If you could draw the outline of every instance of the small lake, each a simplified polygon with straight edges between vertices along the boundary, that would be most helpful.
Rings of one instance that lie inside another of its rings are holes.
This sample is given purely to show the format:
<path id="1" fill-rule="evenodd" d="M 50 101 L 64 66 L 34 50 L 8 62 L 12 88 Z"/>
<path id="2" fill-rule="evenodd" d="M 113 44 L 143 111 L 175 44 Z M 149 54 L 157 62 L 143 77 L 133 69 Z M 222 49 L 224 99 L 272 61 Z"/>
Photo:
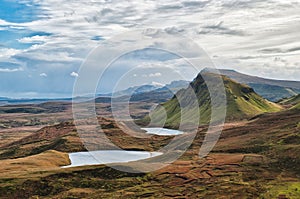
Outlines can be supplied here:
<path id="1" fill-rule="evenodd" d="M 178 130 L 169 129 L 165 128 L 142 128 L 142 130 L 148 131 L 145 133 L 150 134 L 152 134 L 164 136 L 170 136 L 179 135 L 183 134 L 183 132 Z"/>
<path id="2" fill-rule="evenodd" d="M 80 166 L 95 165 L 105 164 L 116 163 L 124 163 L 128 162 L 141 160 L 161 155 L 163 154 L 159 152 L 155 152 L 133 151 L 111 150 L 99 150 L 101 151 L 80 152 L 72 153 L 68 154 L 71 161 L 71 165 L 61 167 L 63 168 L 76 167 Z"/>

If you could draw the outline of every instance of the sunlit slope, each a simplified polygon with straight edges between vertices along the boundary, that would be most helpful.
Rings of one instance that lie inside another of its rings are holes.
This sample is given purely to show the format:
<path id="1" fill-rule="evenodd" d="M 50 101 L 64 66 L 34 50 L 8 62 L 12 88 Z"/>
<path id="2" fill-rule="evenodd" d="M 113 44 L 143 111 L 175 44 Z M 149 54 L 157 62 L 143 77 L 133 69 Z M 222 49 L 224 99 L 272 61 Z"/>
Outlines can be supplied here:
<path id="1" fill-rule="evenodd" d="M 197 97 L 198 103 L 189 96 L 189 92 L 185 89 L 180 90 L 174 97 L 154 110 L 150 115 L 153 123 L 161 125 L 164 115 L 164 111 L 167 115 L 166 119 L 165 126 L 176 127 L 180 124 L 181 118 L 181 107 L 179 104 L 178 99 L 182 99 L 183 104 L 189 104 L 190 111 L 185 112 L 192 120 L 197 113 L 197 109 L 199 109 L 200 115 L 200 124 L 205 124 L 209 122 L 211 118 L 211 99 L 210 94 L 204 79 L 208 79 L 216 76 L 216 74 L 210 73 L 200 74 L 189 84 L 194 91 Z M 250 118 L 256 115 L 268 112 L 273 112 L 280 111 L 282 108 L 278 105 L 267 100 L 255 93 L 253 89 L 248 86 L 239 83 L 225 76 L 221 76 L 224 83 L 225 93 L 226 93 L 227 105 L 226 121 L 241 120 Z M 218 89 L 220 85 L 216 85 L 214 89 Z M 148 116 L 144 121 L 151 120 Z M 222 108 L 216 105 L 217 110 Z M 202 78 L 204 74 L 206 78 Z"/>
<path id="2" fill-rule="evenodd" d="M 290 98 L 284 99 L 280 101 L 280 105 L 281 104 L 288 107 L 288 108 L 295 109 L 300 109 L 300 94 L 298 95 L 296 95 Z"/>

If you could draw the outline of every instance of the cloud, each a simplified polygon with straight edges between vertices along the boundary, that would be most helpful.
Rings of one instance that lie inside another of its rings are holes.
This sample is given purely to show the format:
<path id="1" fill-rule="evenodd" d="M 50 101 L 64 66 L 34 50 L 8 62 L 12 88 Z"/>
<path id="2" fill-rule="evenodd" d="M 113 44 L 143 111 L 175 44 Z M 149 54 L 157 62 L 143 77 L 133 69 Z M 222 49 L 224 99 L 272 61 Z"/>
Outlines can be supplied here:
<path id="1" fill-rule="evenodd" d="M 23 68 L 19 67 L 21 68 L 16 68 L 12 69 L 8 68 L 0 68 L 0 72 L 8 73 L 17 72 L 23 71 Z"/>
<path id="2" fill-rule="evenodd" d="M 151 77 L 159 77 L 163 75 L 159 72 L 155 73 L 152 73 L 147 76 Z"/>
<path id="3" fill-rule="evenodd" d="M 17 40 L 20 42 L 23 43 L 43 43 L 49 41 L 50 38 L 48 36 L 44 36 L 36 35 L 32 37 L 25 37 Z"/>
<path id="4" fill-rule="evenodd" d="M 200 7 L 202 8 L 206 6 L 206 5 L 210 3 L 210 0 L 206 0 L 208 1 L 183 1 L 182 3 L 184 7 L 191 7 L 196 8 L 194 7 L 198 8 Z"/>
<path id="5" fill-rule="evenodd" d="M 46 77 L 49 76 L 45 73 L 42 73 L 38 76 L 42 77 Z"/>
<path id="6" fill-rule="evenodd" d="M 21 50 L 10 48 L 0 48 L 0 60 L 3 59 L 8 59 L 14 56 L 15 55 L 16 55 L 21 52 Z"/>
<path id="7" fill-rule="evenodd" d="M 246 34 L 243 31 L 239 30 L 235 30 L 231 28 L 227 27 L 224 25 L 224 21 L 221 21 L 216 24 L 204 26 L 203 29 L 202 27 L 198 33 L 199 34 L 212 34 L 229 35 L 243 36 Z"/>
<path id="8" fill-rule="evenodd" d="M 158 82 L 154 82 L 154 80 L 151 84 L 157 87 L 162 87 L 166 85 Z"/>
<path id="9" fill-rule="evenodd" d="M 299 19 L 300 1 L 262 0 L 245 0 L 241 1 L 235 0 L 220 0 L 216 1 L 208 0 L 182 0 L 176 1 L 168 0 L 146 1 L 123 1 L 119 0 L 113 1 L 88 0 L 84 2 L 76 0 L 70 0 L 67 5 L 58 0 L 35 0 L 33 5 L 30 0 L 25 0 L 34 10 L 38 6 L 38 12 L 34 19 L 24 22 L 10 22 L 0 18 L 1 31 L 7 30 L 11 33 L 18 33 L 13 39 L 10 34 L 0 35 L 0 62 L 23 62 L 19 64 L 28 74 L 34 74 L 38 71 L 45 71 L 49 74 L 56 73 L 58 83 L 68 81 L 71 86 L 73 79 L 65 80 L 70 71 L 76 71 L 89 53 L 93 49 L 106 40 L 133 29 L 153 27 L 162 29 L 171 34 L 181 34 L 185 37 L 190 38 L 202 47 L 218 66 L 232 68 L 257 75 L 266 74 L 274 78 L 287 79 L 299 79 L 299 48 L 300 44 L 299 31 L 300 26 Z M 161 53 L 151 52 L 144 52 L 139 55 L 139 60 L 144 60 L 146 68 L 152 67 L 161 69 L 167 67 L 182 74 L 188 66 L 175 57 L 161 56 Z M 149 59 L 152 55 L 157 60 L 161 61 L 161 66 L 154 66 Z M 8 81 L 15 82 L 16 77 L 1 77 L 3 82 Z M 286 63 L 274 62 L 274 56 L 284 59 Z M 189 71 L 187 77 L 195 76 L 197 71 Z M 5 65 L 4 69 L 15 70 L 18 66 L 11 68 Z M 35 85 L 34 79 L 27 84 Z M 154 69 L 147 74 L 155 74 Z M 143 75 L 138 73 L 137 79 Z M 40 90 L 47 90 L 47 86 Z M 37 34 L 41 32 L 48 34 Z M 163 74 L 166 72 L 158 71 Z M 267 66 L 269 63 L 272 67 Z"/>
<path id="10" fill-rule="evenodd" d="M 62 63 L 67 62 L 75 62 L 82 61 L 82 59 L 74 57 L 68 52 L 60 50 L 56 51 L 51 50 L 49 51 L 48 52 L 43 50 L 36 46 L 34 46 L 32 50 L 29 50 L 21 54 L 17 55 L 15 55 L 15 58 L 20 59 L 24 59 L 36 61 L 53 62 L 58 62 Z"/>
<path id="11" fill-rule="evenodd" d="M 73 73 L 70 73 L 70 76 L 74 77 L 78 77 L 79 75 L 79 74 L 75 72 L 71 72 Z"/>
<path id="12" fill-rule="evenodd" d="M 260 50 L 260 52 L 267 54 L 280 53 L 284 54 L 287 53 L 293 52 L 300 51 L 300 47 L 298 46 L 297 46 L 290 48 L 286 49 L 280 48 L 268 48 Z"/>

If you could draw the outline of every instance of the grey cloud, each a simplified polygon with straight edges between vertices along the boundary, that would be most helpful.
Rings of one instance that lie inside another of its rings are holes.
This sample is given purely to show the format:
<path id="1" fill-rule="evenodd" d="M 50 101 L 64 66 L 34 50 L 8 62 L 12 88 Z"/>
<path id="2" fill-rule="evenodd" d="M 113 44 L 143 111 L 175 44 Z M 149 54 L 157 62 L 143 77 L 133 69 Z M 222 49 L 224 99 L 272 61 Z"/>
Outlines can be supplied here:
<path id="1" fill-rule="evenodd" d="M 210 1 L 186 1 L 182 2 L 183 6 L 186 7 L 196 7 L 200 8 L 198 7 L 202 8 L 206 6 Z"/>
<path id="2" fill-rule="evenodd" d="M 165 31 L 170 34 L 175 34 L 184 32 L 184 29 L 176 27 L 172 26 L 174 27 L 171 27 L 165 28 Z"/>
<path id="3" fill-rule="evenodd" d="M 293 52 L 300 51 L 300 47 L 293 47 L 295 48 L 290 48 L 285 50 L 281 48 L 268 48 L 260 50 L 259 51 L 259 52 L 267 54 L 280 53 L 288 53 Z"/>
<path id="4" fill-rule="evenodd" d="M 291 52 L 300 51 L 300 47 L 294 47 L 296 48 L 291 48 L 286 51 L 287 52 Z"/>
<path id="5" fill-rule="evenodd" d="M 239 9 L 247 9 L 252 8 L 256 6 L 258 6 L 256 5 L 260 3 L 264 3 L 267 1 L 265 0 L 241 0 L 243 1 L 239 0 L 224 0 L 221 6 L 224 8 Z"/>
<path id="6" fill-rule="evenodd" d="M 207 6 L 211 1 L 209 0 L 207 1 L 190 1 L 176 2 L 179 4 L 173 5 L 175 4 L 162 5 L 158 5 L 156 9 L 156 11 L 161 12 L 171 12 L 176 11 L 176 15 L 178 16 L 179 15 L 178 11 L 180 11 L 184 13 L 187 13 L 193 10 L 198 10 L 199 8 L 203 8 Z"/>
<path id="7" fill-rule="evenodd" d="M 271 76 L 281 78 L 299 77 L 299 63 L 297 66 L 299 47 L 299 26 L 299 6 L 290 1 L 266 0 L 186 0 L 174 1 L 170 0 L 124 1 L 119 0 L 105 1 L 88 0 L 84 2 L 76 0 L 71 0 L 64 4 L 57 0 L 46 1 L 40 0 L 35 0 L 46 11 L 47 19 L 24 24 L 7 24 L 11 26 L 23 27 L 30 30 L 48 32 L 54 34 L 45 43 L 32 50 L 18 51 L 16 56 L 4 54 L 5 58 L 9 56 L 13 59 L 29 65 L 24 72 L 42 69 L 51 77 L 62 72 L 72 80 L 70 73 L 75 71 L 87 54 L 102 41 L 91 41 L 96 36 L 107 39 L 127 31 L 132 27 L 145 28 L 151 27 L 160 28 L 171 34 L 181 33 L 185 36 L 190 37 L 202 46 L 209 53 L 218 55 L 221 67 L 225 65 L 230 68 L 241 67 L 246 71 L 259 74 L 265 72 Z M 25 74 L 21 73 L 4 73 L 11 76 L 11 85 L 19 76 L 12 76 Z M 273 61 L 276 56 L 286 59 L 285 63 Z M 8 77 L 4 77 L 3 73 L 1 85 L 11 86 L 4 81 L 8 81 Z M 266 62 L 276 66 L 276 70 L 267 66 Z M 57 79 L 57 86 L 66 79 Z M 175 60 L 171 60 L 169 65 L 174 65 Z M 52 87 L 50 91 L 60 92 Z M 292 72 L 285 68 L 294 68 Z M 66 54 L 56 54 L 59 52 L 66 52 Z M 44 77 L 44 81 L 51 80 Z M 258 68 L 253 69 L 253 65 Z M 42 58 L 43 54 L 47 56 Z M 10 68 L 19 68 L 15 66 Z"/>
<path id="8" fill-rule="evenodd" d="M 129 26 L 132 22 L 126 18 L 130 17 L 137 16 L 138 11 L 134 8 L 130 7 L 125 7 L 123 10 L 117 9 L 104 8 L 99 12 L 95 12 L 95 14 L 91 16 L 87 17 L 85 17 L 85 20 L 89 23 L 95 23 L 103 25 L 108 24 L 117 24 L 124 25 L 124 27 L 129 24 Z"/>
<path id="9" fill-rule="evenodd" d="M 104 16 L 110 13 L 113 13 L 115 11 L 109 8 L 105 8 L 101 10 L 101 15 Z"/>
<path id="10" fill-rule="evenodd" d="M 259 52 L 267 54 L 274 53 L 283 53 L 284 51 L 282 49 L 278 48 L 269 48 L 265 49 L 259 50 Z"/>
<path id="11" fill-rule="evenodd" d="M 225 23 L 222 21 L 218 23 L 219 24 L 204 26 L 199 32 L 198 30 L 198 34 L 215 34 L 230 35 L 243 36 L 246 34 L 243 31 L 237 30 L 232 29 L 223 25 Z"/>
<path id="12" fill-rule="evenodd" d="M 182 5 L 164 5 L 160 6 L 156 9 L 159 11 L 172 10 L 176 10 L 184 8 Z"/>
<path id="13" fill-rule="evenodd" d="M 256 56 L 241 56 L 237 57 L 237 59 L 246 60 L 251 59 L 255 59 L 258 57 Z"/>

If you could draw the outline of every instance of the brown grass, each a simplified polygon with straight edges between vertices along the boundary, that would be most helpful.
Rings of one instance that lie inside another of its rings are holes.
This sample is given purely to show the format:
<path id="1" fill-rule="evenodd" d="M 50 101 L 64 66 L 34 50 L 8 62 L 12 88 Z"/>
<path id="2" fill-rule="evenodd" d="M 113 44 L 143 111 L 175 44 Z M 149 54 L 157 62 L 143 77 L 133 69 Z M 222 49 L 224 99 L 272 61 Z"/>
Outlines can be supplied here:
<path id="1" fill-rule="evenodd" d="M 52 150 L 39 154 L 23 158 L 3 160 L 0 160 L 0 177 L 1 179 L 8 178 L 26 178 L 35 176 L 39 176 L 39 174 L 35 172 L 45 171 L 48 171 L 60 169 L 61 166 L 68 165 L 70 164 L 70 162 L 68 154 Z"/>

